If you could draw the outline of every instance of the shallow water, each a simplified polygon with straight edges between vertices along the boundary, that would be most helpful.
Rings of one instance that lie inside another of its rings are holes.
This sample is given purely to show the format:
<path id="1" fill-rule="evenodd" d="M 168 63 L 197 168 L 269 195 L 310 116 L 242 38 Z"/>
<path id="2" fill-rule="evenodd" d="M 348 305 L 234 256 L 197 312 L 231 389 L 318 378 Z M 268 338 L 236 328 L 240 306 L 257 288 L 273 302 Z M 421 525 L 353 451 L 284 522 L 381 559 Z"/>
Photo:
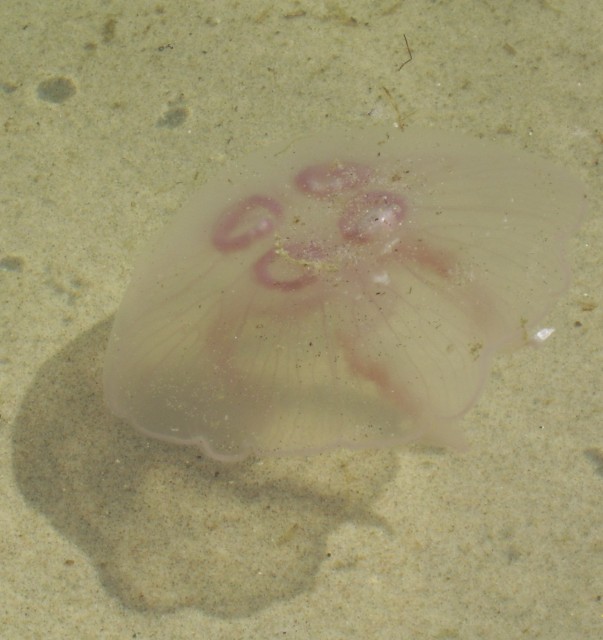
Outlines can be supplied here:
<path id="1" fill-rule="evenodd" d="M 300 3 L 293 6 L 263 2 L 102 5 L 91 1 L 43 6 L 31 1 L 2 3 L 0 10 L 0 100 L 3 126 L 0 288 L 4 294 L 1 349 L 0 514 L 0 626 L 3 639 L 36 637 L 175 638 L 374 638 L 480 638 L 539 637 L 583 640 L 599 636 L 600 619 L 601 443 L 598 403 L 602 364 L 600 289 L 603 267 L 597 247 L 602 243 L 599 121 L 601 3 Z M 497 358 L 486 393 L 462 423 L 471 448 L 461 455 L 420 448 L 350 453 L 343 450 L 307 459 L 250 460 L 226 466 L 203 458 L 195 449 L 148 440 L 111 416 L 103 405 L 100 371 L 113 315 L 123 295 L 136 254 L 211 174 L 253 149 L 332 126 L 358 127 L 385 121 L 465 133 L 540 155 L 574 173 L 588 186 L 590 215 L 569 247 L 574 280 L 546 320 L 556 331 L 542 349 L 523 349 Z M 413 49 L 413 61 L 400 68 L 407 55 L 403 33 Z"/>

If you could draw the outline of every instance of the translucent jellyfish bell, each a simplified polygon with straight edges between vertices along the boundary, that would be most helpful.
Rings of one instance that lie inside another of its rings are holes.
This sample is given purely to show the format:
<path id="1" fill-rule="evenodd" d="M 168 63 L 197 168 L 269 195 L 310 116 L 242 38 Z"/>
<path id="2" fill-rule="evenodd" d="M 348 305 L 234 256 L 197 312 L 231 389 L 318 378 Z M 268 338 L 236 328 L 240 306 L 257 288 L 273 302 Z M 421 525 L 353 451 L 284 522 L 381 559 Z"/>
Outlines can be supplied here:
<path id="1" fill-rule="evenodd" d="M 463 443 L 456 422 L 478 398 L 496 349 L 526 342 L 567 282 L 568 273 L 563 256 L 566 240 L 584 210 L 584 193 L 578 181 L 544 160 L 460 135 L 425 130 L 379 127 L 353 132 L 332 132 L 264 149 L 207 182 L 138 265 L 115 320 L 104 371 L 105 395 L 111 410 L 151 437 L 200 446 L 207 455 L 226 460 L 255 455 L 309 454 L 337 447 L 384 447 L 417 440 L 454 446 Z"/>

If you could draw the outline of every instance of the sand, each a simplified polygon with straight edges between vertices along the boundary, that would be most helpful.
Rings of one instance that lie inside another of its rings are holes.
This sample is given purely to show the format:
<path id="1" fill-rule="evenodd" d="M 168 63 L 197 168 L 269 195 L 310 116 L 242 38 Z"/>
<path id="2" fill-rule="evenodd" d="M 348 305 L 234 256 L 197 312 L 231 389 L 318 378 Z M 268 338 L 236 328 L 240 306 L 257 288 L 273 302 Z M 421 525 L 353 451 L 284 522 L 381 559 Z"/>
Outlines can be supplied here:
<path id="1" fill-rule="evenodd" d="M 0 200 L 0 417 L 0 639 L 40 638 L 397 639 L 598 638 L 603 632 L 603 449 L 601 387 L 603 368 L 601 173 L 601 2 L 545 2 L 206 2 L 52 3 L 6 1 L 0 8 Z M 589 215 L 568 246 L 574 281 L 545 321 L 556 332 L 541 346 L 499 355 L 483 397 L 462 421 L 471 449 L 463 454 L 421 447 L 352 453 L 344 450 L 309 458 L 255 459 L 228 465 L 205 459 L 196 450 L 147 440 L 106 412 L 99 377 L 109 330 L 137 254 L 203 182 L 222 165 L 268 142 L 295 138 L 330 124 L 354 128 L 379 121 L 466 132 L 547 157 L 584 180 L 589 196 Z M 414 56 L 408 60 L 404 33 Z"/>

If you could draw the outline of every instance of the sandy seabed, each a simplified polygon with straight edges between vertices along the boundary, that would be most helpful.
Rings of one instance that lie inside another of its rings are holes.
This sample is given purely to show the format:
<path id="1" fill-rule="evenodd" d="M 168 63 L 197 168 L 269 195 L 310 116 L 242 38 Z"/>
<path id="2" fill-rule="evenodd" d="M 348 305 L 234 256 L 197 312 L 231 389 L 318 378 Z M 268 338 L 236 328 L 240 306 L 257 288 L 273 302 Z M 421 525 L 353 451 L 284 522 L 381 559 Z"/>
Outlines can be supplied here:
<path id="1" fill-rule="evenodd" d="M 0 385 L 0 636 L 5 640 L 39 638 L 393 639 L 588 639 L 603 635 L 603 442 L 601 392 L 603 361 L 601 293 L 603 283 L 600 97 L 603 93 L 600 36 L 603 12 L 600 2 L 318 2 L 114 2 L 8 2 L 0 8 L 1 207 L 0 212 Z M 309 458 L 255 459 L 228 465 L 202 458 L 197 450 L 147 440 L 106 412 L 99 377 L 111 323 L 139 251 L 213 171 L 255 148 L 329 126 L 358 127 L 376 122 L 407 123 L 463 132 L 540 155 L 568 169 L 586 184 L 589 214 L 567 248 L 574 280 L 545 321 L 556 332 L 541 348 L 526 348 L 497 357 L 486 393 L 462 421 L 471 448 L 464 454 L 421 448 L 357 452 L 339 451 Z"/>

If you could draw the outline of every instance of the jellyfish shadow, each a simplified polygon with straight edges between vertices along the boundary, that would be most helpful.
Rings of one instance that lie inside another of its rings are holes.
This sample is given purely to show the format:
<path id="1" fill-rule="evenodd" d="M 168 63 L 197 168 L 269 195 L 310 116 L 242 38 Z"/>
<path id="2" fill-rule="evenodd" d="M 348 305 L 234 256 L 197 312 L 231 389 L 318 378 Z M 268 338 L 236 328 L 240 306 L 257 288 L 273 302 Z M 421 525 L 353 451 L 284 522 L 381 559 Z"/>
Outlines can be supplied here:
<path id="1" fill-rule="evenodd" d="M 195 607 L 222 618 L 246 617 L 278 600 L 289 599 L 312 588 L 318 570 L 326 560 L 337 566 L 327 548 L 327 536 L 345 521 L 388 529 L 387 524 L 371 511 L 371 505 L 398 469 L 398 457 L 393 451 L 337 452 L 314 457 L 254 460 L 225 464 L 204 457 L 197 449 L 148 440 L 108 413 L 103 403 L 101 381 L 102 359 L 111 324 L 111 318 L 84 332 L 42 366 L 25 397 L 13 428 L 13 464 L 17 484 L 28 504 L 46 516 L 55 528 L 89 556 L 105 589 L 129 608 L 166 613 L 184 607 Z"/>

